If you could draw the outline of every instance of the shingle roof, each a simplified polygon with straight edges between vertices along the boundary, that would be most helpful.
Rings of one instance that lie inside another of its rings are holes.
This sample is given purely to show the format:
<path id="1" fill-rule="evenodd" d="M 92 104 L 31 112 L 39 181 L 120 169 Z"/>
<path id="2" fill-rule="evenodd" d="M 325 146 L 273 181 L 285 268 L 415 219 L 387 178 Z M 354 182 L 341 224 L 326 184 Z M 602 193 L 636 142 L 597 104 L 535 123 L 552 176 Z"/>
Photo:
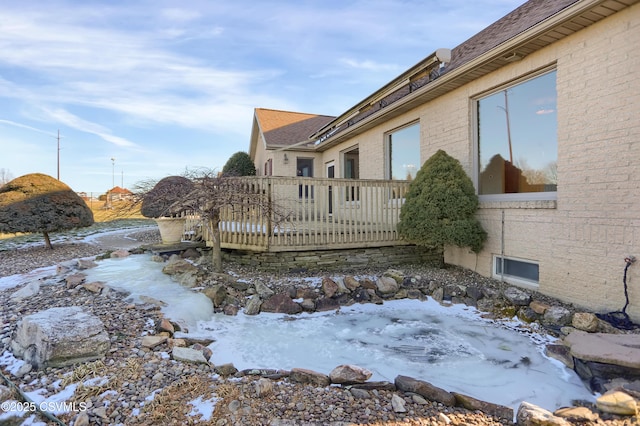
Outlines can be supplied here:
<path id="1" fill-rule="evenodd" d="M 447 66 L 447 72 L 473 59 L 532 27 L 542 21 L 554 15 L 579 0 L 530 0 L 453 49 L 451 62 Z"/>
<path id="2" fill-rule="evenodd" d="M 394 92 L 386 96 L 370 108 L 362 111 L 345 123 L 330 131 L 332 135 L 336 135 L 349 127 L 410 94 L 414 91 L 431 82 L 440 75 L 447 73 L 467 63 L 554 15 L 569 6 L 581 0 L 530 0 L 453 49 L 451 60 L 444 69 L 434 75 L 430 74 L 418 79 Z M 322 128 L 323 132 L 328 130 Z"/>
<path id="3" fill-rule="evenodd" d="M 268 146 L 287 146 L 306 141 L 310 135 L 335 118 L 336 117 L 329 116 L 267 109 L 260 108 L 256 108 L 255 115 Z"/>

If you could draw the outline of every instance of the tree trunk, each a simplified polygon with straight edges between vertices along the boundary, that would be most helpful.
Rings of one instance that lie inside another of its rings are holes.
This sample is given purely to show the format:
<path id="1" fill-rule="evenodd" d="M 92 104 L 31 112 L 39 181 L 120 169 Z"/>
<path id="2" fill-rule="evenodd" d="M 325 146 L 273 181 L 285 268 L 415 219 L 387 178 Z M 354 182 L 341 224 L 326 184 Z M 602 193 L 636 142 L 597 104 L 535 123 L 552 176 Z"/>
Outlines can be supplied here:
<path id="1" fill-rule="evenodd" d="M 43 233 L 45 241 L 45 245 L 47 249 L 53 249 L 48 232 L 44 231 L 43 232 Z"/>
<path id="2" fill-rule="evenodd" d="M 211 224 L 213 239 L 212 262 L 215 273 L 223 273 L 222 264 L 222 260 L 220 240 L 219 223 L 219 218 L 217 215 L 211 220 Z"/>

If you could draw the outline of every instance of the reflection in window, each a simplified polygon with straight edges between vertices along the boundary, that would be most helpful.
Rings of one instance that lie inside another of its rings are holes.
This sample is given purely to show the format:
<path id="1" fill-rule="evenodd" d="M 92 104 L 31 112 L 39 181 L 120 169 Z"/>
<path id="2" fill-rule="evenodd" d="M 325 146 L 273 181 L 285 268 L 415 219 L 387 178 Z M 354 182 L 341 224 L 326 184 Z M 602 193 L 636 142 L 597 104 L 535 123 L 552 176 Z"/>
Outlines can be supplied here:
<path id="1" fill-rule="evenodd" d="M 391 133 L 387 134 L 387 145 L 386 143 L 388 163 L 387 178 L 394 180 L 412 180 L 415 176 L 421 165 L 420 160 L 420 141 L 419 122 Z"/>
<path id="2" fill-rule="evenodd" d="M 557 188 L 557 135 L 556 72 L 552 71 L 519 84 L 509 87 L 477 101 L 479 157 L 479 195 L 494 194 L 548 192 L 555 192 Z"/>

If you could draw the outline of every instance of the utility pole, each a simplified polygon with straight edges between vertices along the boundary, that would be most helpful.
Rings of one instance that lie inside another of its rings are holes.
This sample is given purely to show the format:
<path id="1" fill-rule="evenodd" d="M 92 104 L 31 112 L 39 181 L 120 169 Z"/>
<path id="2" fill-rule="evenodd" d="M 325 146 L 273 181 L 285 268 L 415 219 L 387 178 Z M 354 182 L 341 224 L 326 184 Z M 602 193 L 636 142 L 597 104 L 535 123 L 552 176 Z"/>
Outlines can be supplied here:
<path id="1" fill-rule="evenodd" d="M 57 137 L 57 180 L 61 181 L 60 180 L 60 132 L 58 128 Z"/>

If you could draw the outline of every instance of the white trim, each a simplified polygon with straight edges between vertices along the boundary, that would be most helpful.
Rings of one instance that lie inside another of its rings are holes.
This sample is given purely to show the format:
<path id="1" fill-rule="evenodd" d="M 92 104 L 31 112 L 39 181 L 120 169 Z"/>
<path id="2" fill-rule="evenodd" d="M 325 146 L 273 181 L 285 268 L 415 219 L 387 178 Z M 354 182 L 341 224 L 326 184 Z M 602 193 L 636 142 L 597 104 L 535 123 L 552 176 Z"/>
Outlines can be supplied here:
<path id="1" fill-rule="evenodd" d="M 502 273 L 497 273 L 497 265 L 501 258 L 514 261 L 531 264 L 538 266 L 538 274 L 540 263 L 536 261 L 509 256 L 502 256 L 499 254 L 492 254 L 492 268 L 491 270 L 492 278 L 504 281 L 511 284 L 530 289 L 539 289 L 539 280 L 535 281 L 513 275 Z"/>

